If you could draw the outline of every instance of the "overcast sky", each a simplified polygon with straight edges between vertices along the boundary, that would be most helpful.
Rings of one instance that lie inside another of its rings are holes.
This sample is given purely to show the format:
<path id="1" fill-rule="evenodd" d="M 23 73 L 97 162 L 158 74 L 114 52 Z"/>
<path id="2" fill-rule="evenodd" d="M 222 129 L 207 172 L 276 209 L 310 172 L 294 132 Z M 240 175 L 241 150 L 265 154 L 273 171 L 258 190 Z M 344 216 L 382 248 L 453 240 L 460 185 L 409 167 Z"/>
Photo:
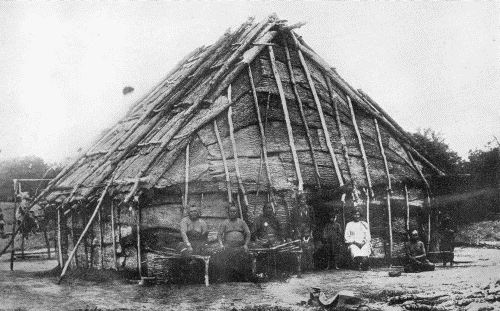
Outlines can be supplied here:
<path id="1" fill-rule="evenodd" d="M 290 1 L 208 2 L 67 2 L 27 3 L 1 1 L 0 6 L 0 159 L 28 155 L 36 155 L 53 162 L 75 155 L 80 146 L 84 148 L 104 129 L 115 123 L 135 100 L 149 90 L 186 54 L 200 45 L 213 43 L 227 28 L 236 28 L 250 16 L 260 19 L 273 12 L 292 23 L 303 21 L 308 23 L 297 31 L 313 49 L 331 64 L 354 88 L 361 88 L 380 104 L 408 132 L 428 127 L 440 132 L 453 150 L 466 157 L 469 149 L 481 148 L 496 135 L 500 140 L 500 10 L 498 1 L 456 2 L 294 2 Z M 130 85 L 136 90 L 125 97 L 121 89 Z"/>

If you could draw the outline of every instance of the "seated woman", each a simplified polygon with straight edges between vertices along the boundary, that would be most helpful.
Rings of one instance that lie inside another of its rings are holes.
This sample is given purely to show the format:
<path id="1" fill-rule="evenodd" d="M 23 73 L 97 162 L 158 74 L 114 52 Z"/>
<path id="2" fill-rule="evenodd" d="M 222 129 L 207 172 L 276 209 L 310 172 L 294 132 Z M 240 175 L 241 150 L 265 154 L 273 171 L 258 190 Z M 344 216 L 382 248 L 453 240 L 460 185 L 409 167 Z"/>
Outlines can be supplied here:
<path id="1" fill-rule="evenodd" d="M 425 248 L 423 242 L 419 240 L 419 235 L 417 230 L 412 230 L 410 234 L 410 241 L 405 244 L 405 248 L 407 263 L 404 268 L 404 271 L 408 273 L 427 271 L 434 271 L 435 266 L 427 260 Z"/>
<path id="2" fill-rule="evenodd" d="M 200 211 L 198 207 L 192 206 L 188 212 L 188 216 L 183 218 L 180 223 L 180 229 L 181 235 L 183 242 L 180 242 L 178 246 L 180 250 L 182 255 L 186 256 L 197 255 L 205 255 L 206 249 L 206 245 L 208 238 L 208 228 L 206 223 L 200 217 Z"/>
<path id="3" fill-rule="evenodd" d="M 282 238 L 281 229 L 279 222 L 273 214 L 273 209 L 271 203 L 266 203 L 263 208 L 263 214 L 257 217 L 254 222 L 252 229 L 252 234 L 255 238 L 255 242 L 256 246 L 261 247 L 271 247 L 278 244 L 282 242 Z"/>
<path id="4" fill-rule="evenodd" d="M 348 245 L 348 248 L 356 269 L 365 270 L 365 271 L 369 269 L 369 263 L 368 258 L 371 253 L 371 244 L 370 246 L 371 239 L 370 230 L 368 224 L 365 222 L 360 220 L 362 214 L 358 211 L 353 212 L 353 221 L 349 222 L 346 226 L 345 231 L 345 241 Z"/>

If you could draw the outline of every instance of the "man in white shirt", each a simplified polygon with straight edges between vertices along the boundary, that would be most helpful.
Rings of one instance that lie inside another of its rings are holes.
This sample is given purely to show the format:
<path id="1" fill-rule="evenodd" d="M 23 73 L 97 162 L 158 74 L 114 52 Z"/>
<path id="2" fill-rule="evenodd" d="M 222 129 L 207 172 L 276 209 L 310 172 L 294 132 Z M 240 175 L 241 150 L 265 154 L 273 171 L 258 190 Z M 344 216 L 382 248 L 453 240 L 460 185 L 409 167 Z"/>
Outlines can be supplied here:
<path id="1" fill-rule="evenodd" d="M 365 271 L 369 269 L 369 263 L 368 258 L 371 253 L 371 247 L 370 243 L 371 239 L 370 230 L 368 224 L 365 222 L 360 220 L 362 214 L 358 211 L 354 211 L 353 216 L 354 220 L 350 222 L 346 225 L 345 232 L 345 241 L 348 245 L 351 257 L 353 261 L 356 268 L 360 270 L 365 270 Z"/>

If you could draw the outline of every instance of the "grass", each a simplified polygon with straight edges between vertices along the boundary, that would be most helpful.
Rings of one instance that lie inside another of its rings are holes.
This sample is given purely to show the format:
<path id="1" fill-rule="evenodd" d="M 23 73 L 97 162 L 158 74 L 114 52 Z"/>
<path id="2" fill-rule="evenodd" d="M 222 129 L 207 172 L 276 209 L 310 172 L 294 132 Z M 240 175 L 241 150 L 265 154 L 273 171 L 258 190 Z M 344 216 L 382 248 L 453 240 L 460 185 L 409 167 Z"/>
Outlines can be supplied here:
<path id="1" fill-rule="evenodd" d="M 486 241 L 493 242 L 500 241 L 500 221 L 482 221 L 462 226 L 459 228 L 456 237 L 456 242 L 471 245 L 478 245 L 482 242 Z"/>

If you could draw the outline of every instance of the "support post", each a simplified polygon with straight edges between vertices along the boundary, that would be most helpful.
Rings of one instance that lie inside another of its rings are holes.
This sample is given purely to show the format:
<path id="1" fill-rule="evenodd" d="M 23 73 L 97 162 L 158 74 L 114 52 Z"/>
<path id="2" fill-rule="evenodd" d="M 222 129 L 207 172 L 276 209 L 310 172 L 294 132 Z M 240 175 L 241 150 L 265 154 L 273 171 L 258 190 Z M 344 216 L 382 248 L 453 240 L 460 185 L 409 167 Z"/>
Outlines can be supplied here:
<path id="1" fill-rule="evenodd" d="M 77 244 L 76 243 L 75 226 L 75 224 L 74 209 L 72 208 L 70 209 L 71 213 L 71 236 L 73 245 Z M 74 260 L 75 266 L 79 267 L 78 266 L 78 250 L 75 254 Z"/>
<path id="2" fill-rule="evenodd" d="M 408 235 L 410 228 L 410 210 L 409 197 L 406 183 L 404 186 L 405 197 L 406 209 L 406 231 Z"/>
<path id="3" fill-rule="evenodd" d="M 349 178 L 353 183 L 351 168 L 350 164 L 349 153 L 347 143 L 343 132 L 342 127 L 338 105 L 336 98 L 339 97 L 334 90 L 330 79 L 327 75 L 323 75 L 325 80 L 328 88 L 329 94 L 334 110 L 337 129 L 339 133 L 340 140 L 342 147 L 344 159 L 346 163 Z"/>
<path id="4" fill-rule="evenodd" d="M 99 264 L 99 269 L 101 269 L 101 271 L 104 267 L 104 263 L 103 244 L 103 233 L 102 214 L 102 207 L 98 212 L 98 216 L 99 236 L 99 253 L 100 257 Z"/>
<path id="5" fill-rule="evenodd" d="M 230 178 L 227 162 L 223 146 L 218 127 L 216 119 L 214 119 L 213 124 L 214 130 L 221 155 L 222 160 L 224 168 L 226 184 L 228 200 L 229 203 L 232 203 L 232 192 Z"/>
<path id="6" fill-rule="evenodd" d="M 184 192 L 183 211 L 183 215 L 187 210 L 188 202 L 189 182 L 189 143 L 188 143 L 185 150 L 185 187 Z"/>
<path id="7" fill-rule="evenodd" d="M 61 275 L 57 283 L 58 285 L 61 282 L 69 266 L 69 264 L 72 258 L 75 254 L 77 248 L 85 236 L 96 216 L 98 212 L 103 201 L 107 191 L 111 185 L 112 183 L 113 178 L 111 178 L 105 189 L 103 191 L 100 198 L 99 199 L 95 209 L 86 226 L 79 238 L 63 268 Z M 60 215 L 60 210 L 58 210 L 58 215 Z M 58 220 L 60 220 L 60 217 L 58 217 Z"/>
<path id="8" fill-rule="evenodd" d="M 141 232 L 140 228 L 141 222 L 141 209 L 140 202 L 138 199 L 137 206 L 137 262 L 139 275 L 142 279 L 142 275 L 141 248 Z"/>
<path id="9" fill-rule="evenodd" d="M 355 132 L 357 137 L 360 150 L 362 155 L 365 171 L 366 176 L 367 178 L 367 182 L 371 197 L 375 196 L 374 195 L 372 186 L 371 179 L 369 172 L 369 167 L 367 158 L 363 142 L 357 123 L 355 114 L 351 100 L 349 96 L 347 96 L 348 103 Z"/>
<path id="10" fill-rule="evenodd" d="M 311 91 L 319 114 L 322 127 L 325 137 L 326 144 L 332 161 L 334 166 L 335 172 L 340 186 L 344 185 L 343 177 L 342 176 L 339 165 L 334 152 L 331 142 L 329 133 L 323 111 L 320 101 L 315 88 L 314 82 L 311 76 L 306 62 L 304 58 L 301 50 L 297 48 L 297 52 Z M 297 46 L 297 42 L 294 34 L 292 32 L 292 36 Z"/>
<path id="11" fill-rule="evenodd" d="M 363 189 L 366 197 L 366 221 L 370 229 L 370 196 L 369 191 L 365 188 Z"/>
<path id="12" fill-rule="evenodd" d="M 291 61 L 290 53 L 288 45 L 285 38 L 283 41 L 285 49 L 288 70 L 292 87 L 302 121 L 306 134 L 310 151 L 311 158 L 315 169 L 316 177 L 316 181 L 319 189 L 321 187 L 321 177 L 316 159 L 315 158 L 312 138 L 311 134 L 304 111 L 302 101 L 299 95 Z"/>
<path id="13" fill-rule="evenodd" d="M 46 245 L 47 249 L 47 255 L 48 259 L 51 259 L 51 254 L 49 241 L 47 231 L 45 227 L 43 232 Z"/>
<path id="14" fill-rule="evenodd" d="M 61 232 L 62 232 L 61 225 L 61 214 L 62 204 L 58 210 L 57 208 L 57 236 L 59 264 L 60 267 L 63 267 L 65 263 L 64 263 L 62 251 L 62 247 Z"/>
<path id="15" fill-rule="evenodd" d="M 114 202 L 115 201 L 111 200 L 111 228 L 112 242 L 113 252 L 114 266 L 116 271 L 118 271 L 117 256 L 116 242 L 115 227 L 115 217 L 114 206 Z"/>
<path id="16" fill-rule="evenodd" d="M 248 67 L 248 73 L 251 86 L 252 90 L 252 93 L 254 101 L 254 107 L 256 112 L 259 128 L 261 138 L 261 142 L 262 154 L 264 159 L 264 163 L 266 168 L 266 173 L 268 181 L 268 191 L 271 191 L 272 187 L 272 180 L 269 167 L 269 163 L 267 155 L 267 145 L 265 131 L 261 116 L 260 111 L 257 94 L 250 65 Z"/>
<path id="17" fill-rule="evenodd" d="M 11 252 L 10 265 L 10 269 L 12 272 L 14 268 L 15 246 L 15 237 L 17 232 L 16 227 L 17 223 L 16 216 L 16 212 L 17 208 L 21 208 L 18 205 L 17 199 L 16 199 L 13 218 L 13 225 L 12 230 L 11 245 L 12 245 Z M 4 251 L 8 248 L 6 247 Z"/>
<path id="18" fill-rule="evenodd" d="M 427 245 L 428 251 L 430 251 L 431 241 L 431 210 L 432 212 L 431 204 L 431 200 L 429 191 L 427 189 L 427 194 L 428 212 L 428 228 L 427 241 Z"/>
<path id="19" fill-rule="evenodd" d="M 228 111 L 228 122 L 229 126 L 230 138 L 232 145 L 235 170 L 235 171 L 238 183 L 240 190 L 242 193 L 244 201 L 244 202 L 248 208 L 249 205 L 247 195 L 241 176 L 239 168 L 239 164 L 237 152 L 237 147 L 234 135 L 234 128 L 232 118 L 232 106 L 229 106 Z M 232 101 L 231 96 L 231 86 L 229 86 L 228 89 L 228 98 L 231 102 Z"/>
<path id="20" fill-rule="evenodd" d="M 270 57 L 271 65 L 275 80 L 279 93 L 283 110 L 288 136 L 289 144 L 291 151 L 298 183 L 298 189 L 299 193 L 303 193 L 303 182 L 301 173 L 297 154 L 294 142 L 293 132 L 287 106 L 286 99 L 281 80 L 276 64 L 274 52 L 272 46 L 268 46 L 269 55 Z"/>
<path id="21" fill-rule="evenodd" d="M 389 240 L 389 261 L 391 266 L 392 266 L 393 242 L 392 221 L 391 200 L 391 195 L 389 191 L 387 191 L 386 194 L 387 210 L 388 216 L 388 220 Z"/>

